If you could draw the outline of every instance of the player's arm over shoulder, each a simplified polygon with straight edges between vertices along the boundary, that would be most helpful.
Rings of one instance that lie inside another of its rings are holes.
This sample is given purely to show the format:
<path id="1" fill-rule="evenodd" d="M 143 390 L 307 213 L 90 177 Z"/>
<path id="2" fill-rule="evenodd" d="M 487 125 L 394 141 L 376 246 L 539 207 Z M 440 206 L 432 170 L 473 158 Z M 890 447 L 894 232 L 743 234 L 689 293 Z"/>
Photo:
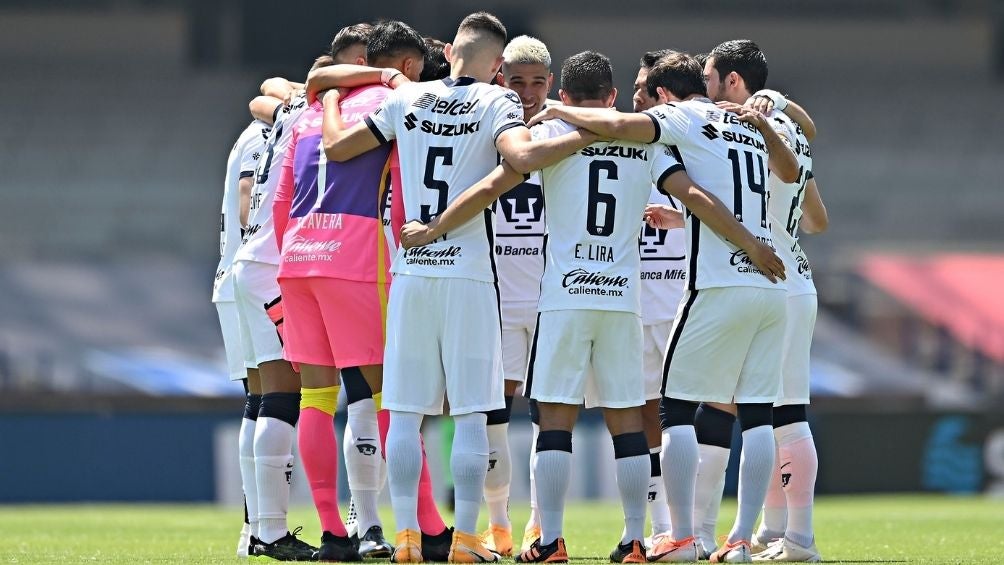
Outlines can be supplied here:
<path id="1" fill-rule="evenodd" d="M 348 127 L 343 123 L 339 106 L 340 94 L 336 89 L 326 91 L 323 100 L 322 143 L 326 157 L 331 161 L 342 162 L 353 158 L 393 139 L 393 127 L 392 108 L 396 98 L 393 94 L 389 95 L 377 109 L 362 121 Z"/>
<path id="2" fill-rule="evenodd" d="M 816 234 L 821 233 L 827 230 L 829 224 L 827 211 L 819 193 L 815 178 L 810 171 L 806 173 L 810 177 L 806 180 L 805 191 L 805 196 L 802 204 L 803 214 L 799 222 L 799 229 L 806 234 Z"/>

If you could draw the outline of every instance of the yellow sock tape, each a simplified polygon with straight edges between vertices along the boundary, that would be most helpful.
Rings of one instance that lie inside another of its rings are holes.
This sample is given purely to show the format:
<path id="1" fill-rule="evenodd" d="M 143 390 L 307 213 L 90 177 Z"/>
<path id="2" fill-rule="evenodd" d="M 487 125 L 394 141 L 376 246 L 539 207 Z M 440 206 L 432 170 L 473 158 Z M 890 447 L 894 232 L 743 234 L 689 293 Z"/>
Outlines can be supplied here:
<path id="1" fill-rule="evenodd" d="M 337 400 L 340 388 L 338 385 L 321 388 L 301 388 L 301 394 L 300 409 L 310 408 L 314 408 L 332 416 L 336 413 Z"/>

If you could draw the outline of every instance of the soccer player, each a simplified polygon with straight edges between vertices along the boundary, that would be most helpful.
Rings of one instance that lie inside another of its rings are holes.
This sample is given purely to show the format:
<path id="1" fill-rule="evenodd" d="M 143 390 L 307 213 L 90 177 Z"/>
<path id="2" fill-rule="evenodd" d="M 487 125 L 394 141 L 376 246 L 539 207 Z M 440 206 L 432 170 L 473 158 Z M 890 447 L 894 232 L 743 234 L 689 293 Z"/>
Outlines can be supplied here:
<path id="1" fill-rule="evenodd" d="M 789 273 L 787 310 L 781 379 L 782 397 L 774 406 L 795 405 L 799 407 L 774 409 L 773 422 L 779 453 L 789 454 L 788 445 L 797 443 L 801 451 L 796 459 L 805 466 L 799 469 L 799 479 L 790 489 L 793 498 L 799 500 L 798 522 L 792 535 L 796 539 L 785 542 L 784 555 L 785 560 L 819 559 L 819 555 L 813 543 L 811 524 L 811 501 L 815 478 L 816 458 L 803 407 L 808 403 L 809 349 L 815 317 L 815 288 L 805 284 L 804 270 L 808 260 L 798 261 L 794 250 L 799 248 L 788 227 L 798 220 L 794 217 L 798 193 L 804 195 L 806 182 L 811 179 L 812 164 L 807 140 L 796 122 L 804 124 L 814 133 L 814 125 L 803 109 L 784 100 L 783 108 L 791 117 L 777 110 L 767 114 L 772 126 L 795 152 L 799 161 L 799 178 L 792 184 L 782 182 L 773 174 L 768 180 L 770 222 L 773 236 Z M 766 56 L 751 40 L 731 40 L 718 45 L 709 55 L 704 68 L 711 98 L 721 106 L 731 108 L 752 101 L 751 94 L 762 92 L 768 75 Z M 708 403 L 700 408 L 696 422 L 701 461 L 695 501 L 697 518 L 700 522 L 703 512 L 716 516 L 730 450 L 734 406 Z M 766 500 L 764 525 L 750 548 L 755 553 L 765 550 L 766 543 L 784 537 L 785 495 L 781 473 L 776 469 Z M 807 525 L 803 509 L 807 497 L 809 510 Z M 765 91 L 769 98 L 777 95 L 771 91 Z M 714 539 L 713 532 L 702 537 Z M 810 201 L 821 203 L 818 196 Z M 821 215 L 825 222 L 825 208 Z"/>
<path id="2" fill-rule="evenodd" d="M 322 527 L 321 560 L 359 560 L 361 550 L 373 557 L 389 557 L 393 549 L 384 538 L 377 509 L 382 461 L 374 391 L 381 388 L 386 301 L 389 285 L 389 251 L 382 222 L 384 198 L 390 165 L 390 147 L 378 148 L 348 163 L 327 163 L 321 137 L 322 105 L 315 101 L 304 114 L 286 156 L 272 211 L 282 258 L 277 278 L 285 301 L 286 358 L 300 365 L 303 395 L 299 445 Z M 421 72 L 426 43 L 413 29 L 401 22 L 387 20 L 374 26 L 367 47 L 367 62 L 402 73 L 416 81 Z M 345 447 L 360 534 L 360 553 L 355 550 L 337 510 L 337 446 L 331 422 L 338 394 L 339 369 L 348 404 L 351 444 Z M 383 101 L 390 89 L 381 85 L 352 90 L 340 103 L 349 123 L 360 121 Z M 330 98 L 337 105 L 337 95 Z"/>
<path id="3" fill-rule="evenodd" d="M 489 469 L 485 484 L 485 497 L 489 512 L 489 529 L 481 535 L 487 546 L 506 557 L 513 552 L 512 528 L 508 513 L 511 472 L 511 459 L 508 438 L 508 426 L 514 396 L 523 383 L 534 329 L 544 263 L 543 243 L 544 229 L 544 200 L 540 185 L 539 175 L 535 172 L 525 181 L 502 196 L 496 206 L 496 243 L 495 248 L 501 303 L 503 372 L 506 408 L 488 413 Z M 503 85 L 519 95 L 523 109 L 523 120 L 528 120 L 543 108 L 553 81 L 550 69 L 551 57 L 544 42 L 528 36 L 518 36 L 510 41 L 504 50 L 502 67 Z M 527 547 L 540 535 L 531 465 L 531 515 L 525 530 L 523 545 Z M 535 441 L 538 425 L 533 423 Z"/>
<path id="4" fill-rule="evenodd" d="M 279 289 L 276 279 L 279 262 L 272 213 L 272 201 L 287 148 L 291 142 L 293 130 L 307 106 L 303 96 L 291 96 L 303 85 L 273 78 L 276 89 L 287 88 L 287 93 L 276 97 L 292 99 L 288 105 L 276 104 L 273 108 L 275 123 L 255 174 L 255 183 L 251 197 L 249 228 L 235 258 L 235 267 L 242 275 L 236 281 L 244 300 L 238 302 L 246 366 L 259 368 L 264 393 L 253 440 L 254 475 L 257 486 L 255 511 L 262 518 L 256 535 L 261 541 L 252 548 L 255 554 L 282 560 L 303 560 L 317 558 L 317 549 L 303 542 L 288 532 L 286 525 L 292 458 L 293 435 L 300 411 L 300 378 L 282 356 L 282 341 L 277 329 L 281 328 L 283 315 Z M 364 52 L 368 31 L 368 24 L 347 27 L 335 37 L 332 47 L 335 59 L 354 63 L 361 44 Z M 321 57 L 314 66 L 332 64 L 331 58 Z M 244 458 L 252 453 L 242 448 Z"/>
<path id="5" fill-rule="evenodd" d="M 644 343 L 643 364 L 645 379 L 646 402 L 643 412 L 646 435 L 650 452 L 651 474 L 648 495 L 653 537 L 669 532 L 671 523 L 662 474 L 661 454 L 662 448 L 659 408 L 663 373 L 662 369 L 674 317 L 683 294 L 686 271 L 685 248 L 682 214 L 674 207 L 678 205 L 653 185 L 640 237 L 641 247 L 641 291 Z M 649 110 L 660 102 L 649 94 L 646 83 L 649 70 L 663 56 L 671 50 L 645 52 L 640 60 L 632 98 L 634 112 Z"/>
<path id="6" fill-rule="evenodd" d="M 245 521 L 238 543 L 237 552 L 239 557 L 247 557 L 253 531 L 251 517 L 257 518 L 256 513 L 247 511 L 247 504 L 255 505 L 256 499 L 253 469 L 253 453 L 250 459 L 251 475 L 246 474 L 248 448 L 252 443 L 258 406 L 261 398 L 261 389 L 256 370 L 245 370 L 241 345 L 237 309 L 235 301 L 231 266 L 247 221 L 246 215 L 241 213 L 250 199 L 253 175 L 258 159 L 263 151 L 265 139 L 271 128 L 267 123 L 255 120 L 245 128 L 236 141 L 228 157 L 220 222 L 220 258 L 213 284 L 212 301 L 216 307 L 223 337 L 229 376 L 231 380 L 242 380 L 247 397 L 238 440 L 243 490 L 246 504 Z"/>
<path id="7" fill-rule="evenodd" d="M 665 458 L 677 466 L 665 479 L 672 520 L 672 536 L 662 536 L 648 554 L 651 560 L 684 561 L 697 559 L 693 522 L 694 493 L 698 456 L 693 420 L 700 401 L 737 402 L 744 439 L 743 459 L 740 472 L 740 513 L 725 546 L 710 556 L 715 561 L 750 560 L 749 543 L 755 518 L 766 493 L 768 473 L 774 462 L 774 440 L 771 430 L 771 405 L 777 392 L 784 324 L 784 289 L 774 283 L 785 270 L 758 267 L 748 252 L 736 247 L 734 239 L 717 235 L 692 214 L 687 217 L 688 289 L 675 320 L 666 361 L 666 375 L 663 387 L 663 434 Z M 561 107 L 549 108 L 539 118 L 558 117 L 603 136 L 638 141 L 658 141 L 676 148 L 691 177 L 728 205 L 735 217 L 760 241 L 772 245 L 766 207 L 767 169 L 788 183 L 798 178 L 798 162 L 762 115 L 746 108 L 740 116 L 720 110 L 709 101 L 701 67 L 691 56 L 675 53 L 663 57 L 650 71 L 647 81 L 650 93 L 667 102 L 640 114 L 622 114 Z"/>
<path id="8" fill-rule="evenodd" d="M 445 388 L 456 428 L 450 464 L 455 484 L 456 525 L 449 560 L 456 562 L 496 561 L 499 556 L 484 549 L 475 531 L 488 463 L 486 412 L 504 407 L 498 297 L 491 245 L 494 219 L 489 211 L 432 244 L 399 252 L 392 268 L 395 278 L 390 295 L 385 370 L 384 406 L 392 412 L 386 447 L 392 504 L 398 529 L 394 562 L 421 561 L 421 543 L 416 516 L 416 490 L 422 461 L 419 430 L 424 415 L 441 414 Z M 402 194 L 407 218 L 428 220 L 442 212 L 452 200 L 496 167 L 497 150 L 518 173 L 538 168 L 556 153 L 567 154 L 586 143 L 585 135 L 572 134 L 547 143 L 533 143 L 524 124 L 518 95 L 509 90 L 489 84 L 501 64 L 506 32 L 499 19 L 480 11 L 465 18 L 445 53 L 451 64 L 451 77 L 440 81 L 402 85 L 365 122 L 346 129 L 339 112 L 326 113 L 324 129 L 327 158 L 343 162 L 396 138 L 401 160 Z"/>

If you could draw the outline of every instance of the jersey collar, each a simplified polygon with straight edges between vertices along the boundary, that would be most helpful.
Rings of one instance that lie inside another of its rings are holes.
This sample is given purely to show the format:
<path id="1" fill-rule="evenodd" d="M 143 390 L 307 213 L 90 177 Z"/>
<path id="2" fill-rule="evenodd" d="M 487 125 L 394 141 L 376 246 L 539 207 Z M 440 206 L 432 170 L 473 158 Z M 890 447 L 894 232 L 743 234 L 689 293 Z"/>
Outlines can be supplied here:
<path id="1" fill-rule="evenodd" d="M 447 77 L 441 80 L 445 85 L 449 87 L 453 87 L 468 86 L 477 82 L 475 78 L 468 76 L 462 76 L 455 79 L 451 77 Z"/>

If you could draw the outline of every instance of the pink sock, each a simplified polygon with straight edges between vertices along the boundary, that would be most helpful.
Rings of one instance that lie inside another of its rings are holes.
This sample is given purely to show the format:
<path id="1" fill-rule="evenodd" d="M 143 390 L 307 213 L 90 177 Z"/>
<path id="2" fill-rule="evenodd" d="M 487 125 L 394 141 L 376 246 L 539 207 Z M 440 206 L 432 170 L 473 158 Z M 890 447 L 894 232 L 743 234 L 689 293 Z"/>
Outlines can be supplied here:
<path id="1" fill-rule="evenodd" d="M 784 532 L 787 519 L 787 505 L 786 498 L 782 484 L 782 477 L 780 468 L 782 464 L 781 456 L 777 456 L 766 496 L 763 511 L 763 520 L 759 535 L 766 535 L 770 537 L 780 537 Z"/>
<path id="2" fill-rule="evenodd" d="M 340 516 L 337 500 L 338 449 L 332 422 L 332 416 L 316 408 L 308 407 L 301 409 L 298 425 L 298 444 L 301 458 L 321 524 L 321 529 L 337 536 L 346 536 L 347 532 Z"/>
<path id="3" fill-rule="evenodd" d="M 786 530 L 786 536 L 805 547 L 811 544 L 814 536 L 812 520 L 814 491 L 818 468 L 818 461 L 813 439 L 810 434 L 808 437 L 801 437 L 790 443 L 781 445 L 779 449 L 779 453 L 782 464 L 787 464 L 782 471 L 789 476 L 784 488 L 787 499 L 788 512 Z"/>
<path id="4" fill-rule="evenodd" d="M 425 453 L 423 439 L 422 448 L 422 466 L 418 488 L 418 519 L 421 531 L 428 535 L 436 535 L 442 533 L 447 527 L 438 510 L 433 493 L 433 487 Z M 382 446 L 386 445 L 386 437 L 389 427 L 389 410 L 380 410 L 377 415 L 381 442 Z"/>

